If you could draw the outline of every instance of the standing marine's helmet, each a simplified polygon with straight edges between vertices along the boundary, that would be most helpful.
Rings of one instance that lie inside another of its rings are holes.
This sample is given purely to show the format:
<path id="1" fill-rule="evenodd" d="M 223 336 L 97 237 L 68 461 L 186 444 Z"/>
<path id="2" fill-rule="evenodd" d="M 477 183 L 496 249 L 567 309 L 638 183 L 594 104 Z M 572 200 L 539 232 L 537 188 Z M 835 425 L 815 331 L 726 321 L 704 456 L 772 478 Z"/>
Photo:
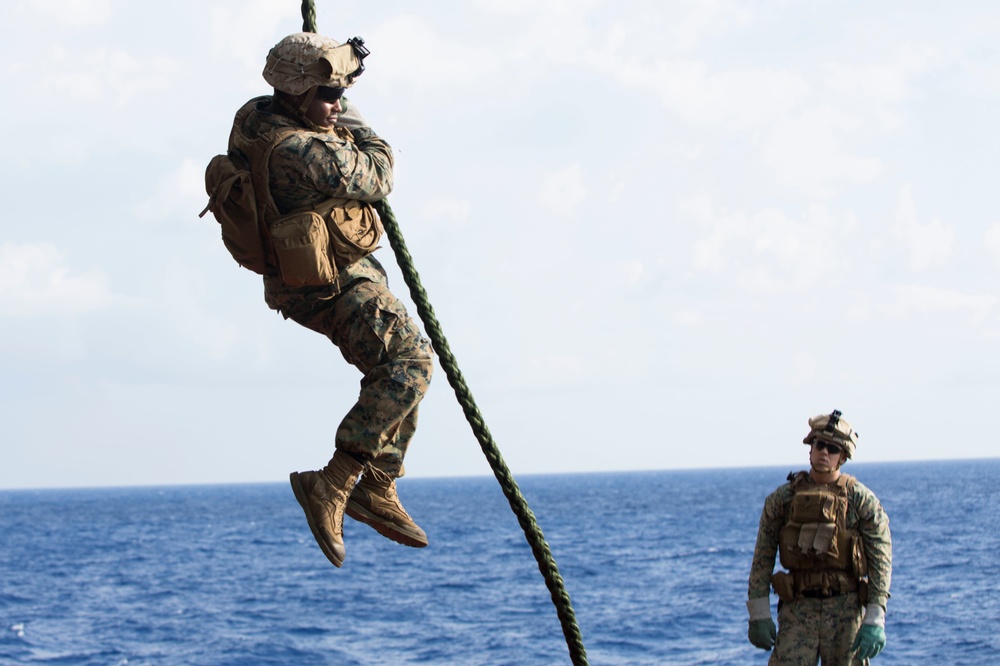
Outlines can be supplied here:
<path id="1" fill-rule="evenodd" d="M 811 430 L 802 442 L 810 445 L 817 439 L 835 444 L 842 447 L 846 452 L 848 458 L 852 458 L 856 447 L 859 436 L 848 422 L 842 418 L 840 410 L 835 410 L 831 413 L 812 417 L 808 421 Z"/>
<path id="2" fill-rule="evenodd" d="M 302 32 L 290 35 L 282 39 L 269 51 L 262 77 L 276 90 L 292 95 L 298 95 L 317 87 L 347 88 L 353 85 L 355 79 L 364 69 L 362 61 L 368 53 L 361 38 L 353 38 L 343 45 L 332 39 L 313 33 Z"/>

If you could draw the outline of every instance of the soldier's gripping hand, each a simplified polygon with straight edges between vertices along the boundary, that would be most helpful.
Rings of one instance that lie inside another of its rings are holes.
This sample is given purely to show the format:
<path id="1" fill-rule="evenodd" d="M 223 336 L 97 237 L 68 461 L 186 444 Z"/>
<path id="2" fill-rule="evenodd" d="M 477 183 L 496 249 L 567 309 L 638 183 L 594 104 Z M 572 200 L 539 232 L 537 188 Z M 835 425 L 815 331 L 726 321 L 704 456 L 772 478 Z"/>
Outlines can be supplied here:
<path id="1" fill-rule="evenodd" d="M 755 647 L 765 650 L 772 650 L 776 637 L 776 627 L 771 617 L 770 610 L 770 601 L 768 597 L 755 598 L 747 601 L 747 607 L 750 615 L 748 629 L 748 639 Z"/>
<path id="2" fill-rule="evenodd" d="M 342 110 L 337 119 L 336 125 L 351 130 L 370 127 L 367 121 L 361 114 L 356 105 L 345 98 L 341 98 L 341 102 Z"/>

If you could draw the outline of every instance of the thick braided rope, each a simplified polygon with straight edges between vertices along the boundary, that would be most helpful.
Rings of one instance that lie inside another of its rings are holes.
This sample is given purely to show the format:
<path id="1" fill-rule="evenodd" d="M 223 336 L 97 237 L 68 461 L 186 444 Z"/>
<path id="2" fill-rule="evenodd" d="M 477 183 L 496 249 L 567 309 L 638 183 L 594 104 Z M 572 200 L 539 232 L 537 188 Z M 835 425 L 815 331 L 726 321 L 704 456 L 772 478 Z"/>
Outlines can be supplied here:
<path id="1" fill-rule="evenodd" d="M 303 19 L 303 26 L 302 31 L 307 32 L 314 33 L 318 32 L 317 26 L 316 11 L 314 0 L 303 0 L 301 7 L 301 11 Z"/>
<path id="2" fill-rule="evenodd" d="M 374 204 L 379 214 L 400 268 L 422 321 L 427 331 L 439 360 L 487 459 L 529 543 L 557 611 L 569 649 L 572 664 L 579 666 L 587 664 L 586 652 L 569 596 L 548 545 L 536 520 L 496 445 L 470 392 L 428 300 L 403 239 L 396 219 L 387 201 L 383 200 Z"/>
<path id="3" fill-rule="evenodd" d="M 571 662 L 574 666 L 588 666 L 586 652 L 570 599 L 549 547 L 535 518 L 497 447 L 466 384 L 420 281 L 394 215 L 386 199 L 374 204 L 380 216 L 403 276 L 446 375 L 493 471 L 529 543 L 556 609 L 569 650 Z M 303 32 L 317 32 L 315 0 L 302 0 Z"/>

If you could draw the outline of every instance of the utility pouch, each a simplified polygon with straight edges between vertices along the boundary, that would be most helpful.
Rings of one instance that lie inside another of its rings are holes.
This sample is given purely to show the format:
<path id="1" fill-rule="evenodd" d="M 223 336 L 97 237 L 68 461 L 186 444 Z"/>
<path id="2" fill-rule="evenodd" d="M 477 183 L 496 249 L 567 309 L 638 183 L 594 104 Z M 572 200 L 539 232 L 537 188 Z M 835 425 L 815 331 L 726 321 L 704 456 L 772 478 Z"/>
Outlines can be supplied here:
<path id="1" fill-rule="evenodd" d="M 795 596 L 794 589 L 794 578 L 792 574 L 784 571 L 780 571 L 772 574 L 772 586 L 779 599 L 786 602 L 794 600 Z"/>
<path id="2" fill-rule="evenodd" d="M 805 524 L 810 523 L 832 523 L 836 521 L 837 515 L 837 498 L 829 493 L 820 491 L 801 491 L 794 496 L 791 506 L 790 522 Z"/>
<path id="3" fill-rule="evenodd" d="M 327 220 L 327 226 L 330 242 L 329 252 L 338 266 L 347 266 L 374 252 L 379 247 L 378 243 L 384 231 L 378 215 L 370 204 L 356 200 L 344 199 L 330 199 L 315 208 L 316 212 Z"/>
<path id="4" fill-rule="evenodd" d="M 334 283 L 337 277 L 336 265 L 331 261 L 328 254 L 329 238 L 327 226 L 322 216 L 312 210 L 284 215 L 270 224 L 269 233 L 274 251 L 280 277 L 285 284 L 292 287 L 309 286 L 324 286 Z"/>

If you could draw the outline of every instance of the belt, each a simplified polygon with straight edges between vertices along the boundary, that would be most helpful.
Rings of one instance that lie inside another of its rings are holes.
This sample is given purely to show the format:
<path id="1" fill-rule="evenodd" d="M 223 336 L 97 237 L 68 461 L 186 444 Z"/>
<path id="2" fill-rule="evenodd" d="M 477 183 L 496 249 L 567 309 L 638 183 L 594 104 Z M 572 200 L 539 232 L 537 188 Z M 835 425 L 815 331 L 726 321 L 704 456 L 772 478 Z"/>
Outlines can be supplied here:
<path id="1" fill-rule="evenodd" d="M 802 591 L 801 596 L 805 598 L 816 599 L 827 599 L 847 593 L 833 590 L 824 591 L 820 589 L 815 590 L 806 590 Z"/>

